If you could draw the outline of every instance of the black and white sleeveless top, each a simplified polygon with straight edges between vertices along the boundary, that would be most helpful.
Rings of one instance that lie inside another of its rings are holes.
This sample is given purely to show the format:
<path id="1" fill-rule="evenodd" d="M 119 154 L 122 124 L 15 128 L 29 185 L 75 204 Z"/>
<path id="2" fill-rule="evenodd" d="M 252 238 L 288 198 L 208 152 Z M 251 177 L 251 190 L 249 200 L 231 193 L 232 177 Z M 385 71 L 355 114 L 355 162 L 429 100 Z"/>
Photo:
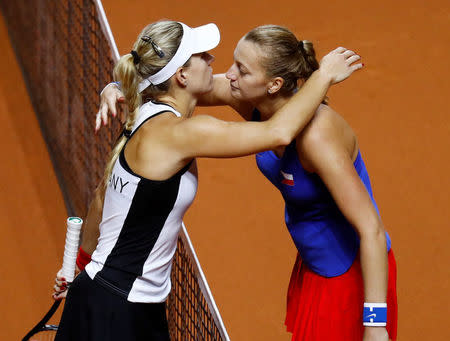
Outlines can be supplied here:
<path id="1" fill-rule="evenodd" d="M 127 164 L 123 149 L 114 166 L 105 195 L 98 245 L 92 256 L 92 260 L 85 268 L 89 276 L 100 284 L 124 297 L 129 301 L 148 303 L 165 301 L 171 289 L 170 276 L 173 256 L 176 250 L 178 236 L 182 223 L 183 216 L 195 197 L 197 186 L 197 176 L 195 166 L 195 160 L 167 180 L 159 181 L 147 179 L 134 173 Z M 163 112 L 171 112 L 179 117 L 181 114 L 168 105 L 158 103 L 148 102 L 140 108 L 138 119 L 132 131 L 132 135 L 149 119 Z"/>

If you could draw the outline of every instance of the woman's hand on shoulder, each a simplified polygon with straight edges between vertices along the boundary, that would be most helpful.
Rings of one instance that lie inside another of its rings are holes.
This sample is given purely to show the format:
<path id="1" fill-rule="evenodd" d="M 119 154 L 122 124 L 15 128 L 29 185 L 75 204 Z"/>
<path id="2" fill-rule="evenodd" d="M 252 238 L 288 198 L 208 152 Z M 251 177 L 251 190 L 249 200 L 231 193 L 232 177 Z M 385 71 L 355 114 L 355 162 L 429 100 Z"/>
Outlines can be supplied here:
<path id="1" fill-rule="evenodd" d="M 343 47 L 339 47 L 334 50 L 330 52 L 325 56 L 321 59 L 319 71 L 325 76 L 329 77 L 331 84 L 335 84 L 340 82 L 344 80 L 350 76 L 353 72 L 362 68 L 364 64 L 360 63 L 355 63 L 360 61 L 361 57 L 354 52 L 350 50 Z"/>
<path id="2" fill-rule="evenodd" d="M 115 117 L 117 116 L 117 103 L 124 103 L 125 99 L 117 84 L 115 83 L 108 83 L 102 91 L 100 95 L 100 104 L 98 113 L 96 114 L 95 129 L 95 134 L 99 131 L 103 123 L 104 127 L 108 124 L 108 113 Z"/>

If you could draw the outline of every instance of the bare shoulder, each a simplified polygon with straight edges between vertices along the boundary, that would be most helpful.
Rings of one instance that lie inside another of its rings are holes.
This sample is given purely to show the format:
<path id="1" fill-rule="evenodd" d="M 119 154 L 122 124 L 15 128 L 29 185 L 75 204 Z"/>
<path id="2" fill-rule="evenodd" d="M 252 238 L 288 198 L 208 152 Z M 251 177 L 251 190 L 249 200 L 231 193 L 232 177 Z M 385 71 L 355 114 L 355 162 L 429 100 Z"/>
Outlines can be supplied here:
<path id="1" fill-rule="evenodd" d="M 153 117 L 142 124 L 138 131 L 144 137 L 148 137 L 161 135 L 165 135 L 167 129 L 171 129 L 175 125 L 180 122 L 185 118 L 179 117 L 171 111 L 168 110 L 157 115 L 157 116 Z"/>
<path id="2" fill-rule="evenodd" d="M 229 122 L 223 121 L 212 116 L 203 114 L 189 117 L 176 117 L 172 112 L 168 112 L 159 115 L 144 123 L 140 129 L 142 138 L 146 140 L 146 142 L 154 144 L 156 142 L 161 146 L 171 147 L 179 149 L 179 142 L 185 141 L 185 136 L 190 136 L 190 139 L 201 139 L 203 134 L 217 127 L 229 124 Z"/>
<path id="3" fill-rule="evenodd" d="M 157 147 L 178 155 L 182 158 L 183 153 L 190 144 L 199 145 L 204 143 L 208 135 L 218 130 L 218 128 L 226 126 L 231 123 L 215 118 L 209 115 L 196 115 L 189 117 L 177 117 L 168 113 L 154 118 L 154 122 L 149 123 L 142 127 L 143 132 L 143 136 L 146 140 L 145 146 L 150 144 Z"/>
<path id="4" fill-rule="evenodd" d="M 351 129 L 342 117 L 334 110 L 330 107 L 326 105 L 320 105 L 311 121 L 305 128 L 299 137 L 302 144 L 308 144 L 313 143 L 324 142 L 328 140 L 334 140 L 339 133 L 348 128 Z"/>
<path id="5" fill-rule="evenodd" d="M 184 118 L 176 116 L 173 112 L 168 111 L 151 118 L 142 124 L 128 144 L 137 147 L 136 152 L 145 155 L 152 152 L 156 149 L 167 147 L 168 137 L 170 133 L 178 123 L 184 120 Z"/>
<path id="6" fill-rule="evenodd" d="M 315 153 L 341 149 L 346 151 L 352 158 L 357 148 L 357 141 L 356 136 L 352 129 L 342 116 L 333 109 L 327 105 L 320 105 L 316 112 L 314 117 L 297 139 L 297 147 L 301 155 L 305 158 L 305 163 L 312 159 Z"/>
<path id="7" fill-rule="evenodd" d="M 124 150 L 126 159 L 129 165 L 134 172 L 149 179 L 158 180 L 163 180 L 167 179 L 185 166 L 189 160 L 184 160 L 173 146 L 173 132 L 178 123 L 185 118 L 175 116 L 172 112 L 166 112 L 154 117 L 143 123 L 140 127 L 128 142 Z"/>

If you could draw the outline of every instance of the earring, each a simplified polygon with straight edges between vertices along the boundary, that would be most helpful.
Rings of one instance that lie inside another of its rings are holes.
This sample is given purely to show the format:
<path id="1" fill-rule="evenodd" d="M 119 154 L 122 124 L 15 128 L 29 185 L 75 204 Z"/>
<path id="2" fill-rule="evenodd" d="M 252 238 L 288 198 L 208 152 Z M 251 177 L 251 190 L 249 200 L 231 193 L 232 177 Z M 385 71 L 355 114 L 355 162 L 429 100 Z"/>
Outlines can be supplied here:
<path id="1" fill-rule="evenodd" d="M 267 93 L 268 91 L 268 94 L 270 94 L 272 93 L 272 90 L 268 89 Z"/>

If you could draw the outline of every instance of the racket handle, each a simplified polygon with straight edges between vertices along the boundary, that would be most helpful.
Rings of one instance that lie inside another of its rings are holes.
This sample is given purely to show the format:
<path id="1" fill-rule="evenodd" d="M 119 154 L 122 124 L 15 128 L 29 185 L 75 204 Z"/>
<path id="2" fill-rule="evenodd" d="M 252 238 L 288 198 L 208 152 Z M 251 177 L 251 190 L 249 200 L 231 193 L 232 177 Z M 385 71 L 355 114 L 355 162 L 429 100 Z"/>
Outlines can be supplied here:
<path id="1" fill-rule="evenodd" d="M 67 228 L 65 245 L 63 261 L 62 271 L 62 275 L 68 282 L 72 282 L 74 278 L 75 273 L 76 261 L 78 250 L 80 237 L 80 233 L 83 222 L 82 218 L 76 217 L 69 217 L 67 220 Z"/>

